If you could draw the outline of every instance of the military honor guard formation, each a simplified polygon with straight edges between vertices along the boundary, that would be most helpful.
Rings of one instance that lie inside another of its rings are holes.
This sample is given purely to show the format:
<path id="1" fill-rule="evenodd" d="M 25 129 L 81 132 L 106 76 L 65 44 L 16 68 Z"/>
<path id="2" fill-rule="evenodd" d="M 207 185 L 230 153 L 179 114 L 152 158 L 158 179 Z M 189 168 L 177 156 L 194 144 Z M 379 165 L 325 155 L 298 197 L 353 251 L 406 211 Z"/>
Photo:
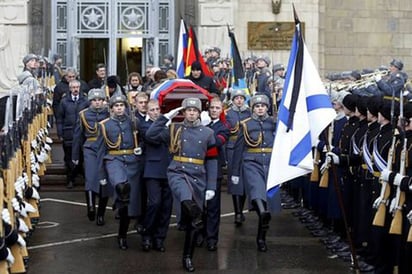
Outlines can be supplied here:
<path id="1" fill-rule="evenodd" d="M 185 235 L 182 244 L 182 268 L 190 273 L 196 270 L 195 248 L 204 244 L 211 253 L 218 250 L 222 184 L 232 197 L 235 227 L 241 227 L 246 220 L 243 210 L 248 209 L 257 213 L 256 234 L 256 248 L 259 253 L 275 247 L 266 243 L 266 236 L 272 216 L 282 209 L 297 209 L 293 212 L 328 249 L 331 255 L 350 262 L 355 271 L 382 273 L 412 273 L 412 170 L 410 166 L 412 135 L 412 91 L 401 60 L 393 59 L 388 67 L 328 74 L 323 81 L 327 104 L 335 110 L 333 121 L 313 140 L 308 142 L 314 170 L 269 187 L 271 163 L 278 156 L 275 143 L 282 122 L 292 131 L 304 127 L 305 121 L 296 121 L 292 124 L 283 113 L 286 102 L 294 102 L 294 96 L 286 96 L 303 74 L 299 77 L 299 66 L 293 62 L 286 68 L 280 63 L 271 66 L 271 60 L 265 56 L 241 58 L 221 58 L 218 46 L 205 49 L 203 57 L 186 64 L 186 80 L 175 79 L 180 75 L 172 55 L 166 55 L 162 67 L 146 66 L 144 78 L 137 72 L 130 73 L 125 84 L 115 75 L 107 76 L 105 63 L 96 65 L 96 77 L 87 82 L 80 78 L 75 68 L 62 68 L 61 56 L 55 55 L 52 61 L 30 53 L 23 58 L 24 70 L 19 77 L 19 86 L 1 99 L 1 165 L 0 182 L 3 224 L 0 228 L 0 273 L 24 273 L 28 265 L 28 254 L 25 241 L 30 237 L 39 219 L 39 182 L 52 160 L 50 131 L 55 130 L 63 148 L 67 189 L 76 188 L 76 177 L 83 176 L 87 219 L 99 226 L 104 226 L 106 206 L 112 206 L 118 220 L 117 248 L 125 251 L 129 249 L 127 237 L 129 229 L 137 230 L 141 238 L 141 250 L 167 252 L 166 239 L 173 207 L 178 219 L 178 227 Z M 162 88 L 177 81 L 192 81 L 197 89 L 169 98 Z M 300 104 L 298 100 L 295 107 L 298 116 Z M 229 31 L 233 47 L 234 34 Z M 289 113 L 295 113 L 291 103 Z M 280 174 L 289 170 L 276 170 Z"/>

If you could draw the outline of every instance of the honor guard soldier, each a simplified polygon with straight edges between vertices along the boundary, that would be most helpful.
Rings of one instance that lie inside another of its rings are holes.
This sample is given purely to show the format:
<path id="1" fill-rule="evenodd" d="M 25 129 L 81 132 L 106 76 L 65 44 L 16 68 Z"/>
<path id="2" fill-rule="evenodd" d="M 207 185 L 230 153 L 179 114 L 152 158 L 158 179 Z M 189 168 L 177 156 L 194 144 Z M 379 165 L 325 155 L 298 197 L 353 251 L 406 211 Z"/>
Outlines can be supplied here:
<path id="1" fill-rule="evenodd" d="M 402 213 L 402 218 L 399 225 L 401 230 L 401 235 L 400 248 L 397 246 L 395 252 L 399 252 L 399 266 L 398 273 L 404 274 L 411 273 L 412 269 L 412 190 L 412 177 L 411 162 L 410 160 L 412 156 L 411 150 L 412 136 L 412 107 L 411 102 L 405 105 L 404 113 L 405 119 L 405 137 L 407 141 L 406 154 L 404 160 L 405 167 L 404 174 L 400 171 L 395 172 L 387 170 L 383 171 L 381 177 L 386 180 L 395 188 L 399 188 L 401 197 L 403 196 L 403 205 L 399 204 L 394 208 Z M 395 214 L 391 224 L 395 221 L 396 213 Z M 398 158 L 403 156 L 398 155 Z"/>
<path id="2" fill-rule="evenodd" d="M 162 141 L 162 139 L 151 139 L 143 137 L 144 141 L 145 162 L 143 175 L 148 197 L 146 212 L 142 224 L 142 249 L 148 252 L 151 248 L 161 252 L 165 252 L 164 242 L 166 238 L 170 220 L 173 202 L 171 191 L 167 179 L 167 169 L 171 160 L 171 156 L 168 147 L 168 143 Z M 140 128 L 140 132 L 144 137 L 147 130 L 160 116 L 160 109 L 158 101 L 153 99 L 148 102 L 147 117 Z"/>
<path id="3" fill-rule="evenodd" d="M 202 211 L 205 201 L 211 200 L 215 195 L 217 175 L 217 152 L 213 130 L 201 124 L 199 119 L 202 108 L 200 99 L 196 98 L 185 98 L 182 103 L 182 107 L 174 109 L 158 118 L 148 130 L 146 134 L 147 139 L 156 140 L 160 139 L 170 144 L 169 149 L 173 156 L 172 161 L 168 168 L 167 174 L 169 182 L 173 195 L 177 198 L 181 205 L 182 221 L 185 225 L 185 237 L 183 255 L 183 266 L 186 271 L 193 272 L 195 269 L 192 261 L 198 232 L 202 225 Z M 184 119 L 182 123 L 171 123 L 169 131 L 166 126 L 169 120 L 176 116 L 181 109 L 183 110 Z"/>
<path id="4" fill-rule="evenodd" d="M 355 177 L 351 169 L 349 160 L 353 150 L 351 139 L 355 133 L 359 126 L 359 119 L 356 115 L 356 105 L 357 95 L 349 94 L 342 99 L 343 110 L 345 115 L 349 117 L 342 130 L 340 141 L 338 146 L 326 154 L 326 161 L 337 165 L 341 173 L 342 178 L 339 185 L 343 200 L 345 210 L 341 214 L 347 214 L 347 225 L 351 228 L 353 224 L 352 207 L 352 189 Z M 336 228 L 340 234 L 340 236 L 344 238 L 346 234 L 346 229 L 342 217 Z M 329 176 L 333 179 L 334 176 Z"/>
<path id="5" fill-rule="evenodd" d="M 386 189 L 387 184 L 380 179 L 380 173 L 386 169 L 392 170 L 393 151 L 396 141 L 395 131 L 397 118 L 399 111 L 398 102 L 384 99 L 379 110 L 378 119 L 380 126 L 380 130 L 373 143 L 373 162 L 378 172 L 374 173 L 374 181 L 373 188 L 374 198 L 373 207 L 377 209 L 374 215 L 371 236 L 371 261 L 375 269 L 375 273 L 392 273 L 391 262 L 393 258 L 389 234 L 388 234 L 390 222 L 390 213 L 385 214 L 387 205 L 390 201 Z M 380 209 L 386 209 L 383 211 Z"/>
<path id="6" fill-rule="evenodd" d="M 408 77 L 406 73 L 402 71 L 404 65 L 402 61 L 397 59 L 393 59 L 390 64 L 389 75 L 383 77 L 379 74 L 375 76 L 375 80 L 379 88 L 383 94 L 385 96 L 389 98 L 394 94 L 397 98 L 401 92 Z"/>
<path id="7" fill-rule="evenodd" d="M 38 81 L 36 77 L 36 72 L 39 66 L 39 62 L 38 64 L 39 59 L 37 55 L 31 53 L 26 55 L 23 59 L 24 68 L 22 73 L 18 75 L 17 80 L 18 78 L 19 85 L 23 85 L 28 86 L 29 90 L 32 90 L 33 93 L 38 92 L 36 91 L 40 88 L 40 84 Z"/>
<path id="8" fill-rule="evenodd" d="M 72 150 L 74 129 L 79 116 L 79 112 L 89 106 L 87 98 L 80 93 L 80 82 L 77 80 L 73 80 L 69 82 L 70 95 L 63 97 L 58 107 L 56 117 L 57 132 L 59 139 L 63 140 L 64 159 L 66 167 L 67 177 L 67 188 L 73 188 L 75 179 L 78 174 L 82 172 L 83 161 L 83 157 L 80 157 L 77 167 L 72 163 Z"/>
<path id="9" fill-rule="evenodd" d="M 233 166 L 233 154 L 235 147 L 235 143 L 238 136 L 240 132 L 240 122 L 250 117 L 251 113 L 249 108 L 245 102 L 246 98 L 246 92 L 241 89 L 233 89 L 230 91 L 232 104 L 230 108 L 226 113 L 226 120 L 230 129 L 230 136 L 226 145 L 227 167 L 228 178 L 231 178 Z M 246 197 L 246 194 L 242 176 L 240 176 L 239 181 L 234 185 L 229 179 L 228 186 L 228 191 L 232 196 L 233 204 L 235 212 L 234 221 L 237 226 L 241 226 L 245 219 L 243 212 L 243 209 Z"/>
<path id="10" fill-rule="evenodd" d="M 255 72 L 251 90 L 251 93 L 254 94 L 257 92 L 264 93 L 266 89 L 266 85 L 267 81 L 271 76 L 271 71 L 269 67 L 269 66 L 271 62 L 268 56 L 261 56 L 256 59 L 256 72 Z"/>
<path id="11" fill-rule="evenodd" d="M 98 123 L 111 115 L 104 103 L 105 95 L 102 89 L 92 89 L 89 91 L 88 98 L 90 104 L 89 108 L 80 111 L 78 119 L 75 126 L 73 138 L 77 142 L 73 142 L 72 151 L 72 161 L 74 165 L 79 165 L 79 161 L 83 154 L 85 175 L 85 189 L 87 209 L 87 215 L 90 221 L 94 221 L 96 213 L 95 210 L 95 201 L 96 195 L 99 195 L 99 202 L 98 206 L 96 224 L 100 226 L 104 224 L 104 215 L 109 196 L 105 191 L 104 187 L 100 185 L 98 178 L 98 166 L 97 156 L 99 148 L 97 145 L 98 127 Z"/>
<path id="12" fill-rule="evenodd" d="M 387 182 L 391 187 L 391 194 L 392 199 L 389 204 L 388 213 L 390 217 L 389 235 L 388 236 L 390 250 L 386 252 L 390 259 L 386 261 L 388 264 L 386 269 L 393 271 L 393 273 L 410 273 L 412 270 L 412 264 L 411 260 L 412 256 L 412 232 L 411 227 L 412 215 L 411 211 L 412 207 L 412 186 L 411 179 L 412 171 L 410 161 L 412 154 L 411 148 L 412 142 L 412 103 L 407 103 L 403 105 L 403 111 L 400 111 L 398 126 L 400 133 L 397 141 L 394 155 L 395 159 L 392 170 L 384 169 L 381 173 L 381 180 Z"/>
<path id="13" fill-rule="evenodd" d="M 100 129 L 97 142 L 99 148 L 98 157 L 98 161 L 100 165 L 98 174 L 101 185 L 106 185 L 107 181 L 114 189 L 114 204 L 113 208 L 118 210 L 119 218 L 118 244 L 120 249 L 124 250 L 128 249 L 126 238 L 130 220 L 131 217 L 137 217 L 140 213 L 140 183 L 142 159 L 141 158 L 142 150 L 139 144 L 139 138 L 137 130 L 138 126 L 135 119 L 130 118 L 126 113 L 127 100 L 124 94 L 110 97 L 110 102 L 111 114 L 110 118 L 104 120 L 99 123 Z"/>
<path id="14" fill-rule="evenodd" d="M 233 184 L 237 184 L 240 178 L 240 174 L 243 174 L 243 178 L 247 194 L 251 203 L 259 218 L 258 228 L 256 241 L 258 250 L 262 252 L 267 252 L 266 237 L 266 233 L 269 228 L 269 223 L 271 218 L 271 214 L 268 210 L 269 204 L 273 202 L 270 207 L 280 209 L 280 196 L 279 191 L 271 201 L 267 200 L 266 184 L 272 151 L 275 129 L 275 122 L 272 117 L 267 114 L 269 106 L 269 99 L 264 95 L 256 95 L 251 98 L 251 103 L 252 113 L 251 117 L 241 121 L 240 132 L 235 144 L 235 150 L 233 154 L 233 163 L 231 179 Z"/>
<path id="15" fill-rule="evenodd" d="M 216 190 L 216 195 L 211 200 L 207 201 L 206 207 L 204 211 L 203 219 L 205 224 L 201 234 L 198 236 L 197 246 L 201 246 L 206 238 L 207 246 L 208 251 L 216 251 L 219 235 L 220 218 L 221 208 L 221 185 L 223 177 L 223 168 L 226 164 L 225 155 L 225 145 L 229 137 L 230 132 L 228 127 L 220 120 L 220 116 L 223 110 L 223 103 L 217 96 L 211 99 L 209 107 L 209 119 L 204 119 L 202 116 L 202 124 L 205 125 L 205 121 L 209 120 L 207 126 L 211 128 L 214 132 L 216 142 L 216 146 L 218 150 L 218 168 Z"/>

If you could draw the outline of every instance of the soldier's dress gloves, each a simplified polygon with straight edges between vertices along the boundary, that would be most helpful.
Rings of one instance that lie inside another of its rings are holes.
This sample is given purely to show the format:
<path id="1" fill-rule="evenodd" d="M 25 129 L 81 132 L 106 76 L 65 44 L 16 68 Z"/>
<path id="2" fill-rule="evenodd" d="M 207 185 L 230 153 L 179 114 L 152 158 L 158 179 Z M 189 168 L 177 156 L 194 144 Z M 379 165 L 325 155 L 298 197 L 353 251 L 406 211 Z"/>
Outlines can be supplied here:
<path id="1" fill-rule="evenodd" d="M 215 191 L 213 190 L 206 190 L 205 197 L 206 201 L 208 201 L 214 198 L 215 194 Z"/>
<path id="2" fill-rule="evenodd" d="M 333 164 L 338 164 L 340 163 L 339 156 L 332 152 L 328 152 L 327 155 L 326 153 L 327 157 L 331 160 L 329 161 L 335 163 Z"/>
<path id="3" fill-rule="evenodd" d="M 211 122 L 211 117 L 210 117 L 208 112 L 206 111 L 202 111 L 200 115 L 201 123 L 204 126 L 206 126 L 210 124 Z"/>
<path id="4" fill-rule="evenodd" d="M 410 210 L 406 217 L 408 218 L 410 224 L 412 224 L 412 210 Z"/>
<path id="5" fill-rule="evenodd" d="M 105 186 L 107 184 L 107 180 L 105 179 L 100 180 L 99 182 L 101 186 Z"/>
<path id="6" fill-rule="evenodd" d="M 388 169 L 383 169 L 380 175 L 380 180 L 387 182 L 388 182 L 389 178 L 389 177 L 391 173 Z"/>
<path id="7" fill-rule="evenodd" d="M 72 160 L 73 165 L 77 166 L 79 164 L 79 160 Z"/>
<path id="8" fill-rule="evenodd" d="M 167 113 L 163 115 L 165 116 L 163 117 L 165 117 L 169 120 L 174 119 L 172 118 L 176 117 L 179 112 L 179 111 L 183 109 L 183 107 L 179 107 L 174 109 L 173 109 Z"/>
<path id="9" fill-rule="evenodd" d="M 12 254 L 11 250 L 8 248 L 7 247 L 8 255 L 6 259 L 7 261 L 10 265 L 14 264 L 15 259 L 13 255 Z"/>
<path id="10" fill-rule="evenodd" d="M 231 176 L 231 182 L 235 185 L 237 185 L 239 182 L 239 176 Z"/>
<path id="11" fill-rule="evenodd" d="M 399 186 L 400 185 L 402 180 L 404 177 L 405 176 L 400 175 L 402 174 L 397 173 L 394 179 L 394 184 L 395 186 Z"/>

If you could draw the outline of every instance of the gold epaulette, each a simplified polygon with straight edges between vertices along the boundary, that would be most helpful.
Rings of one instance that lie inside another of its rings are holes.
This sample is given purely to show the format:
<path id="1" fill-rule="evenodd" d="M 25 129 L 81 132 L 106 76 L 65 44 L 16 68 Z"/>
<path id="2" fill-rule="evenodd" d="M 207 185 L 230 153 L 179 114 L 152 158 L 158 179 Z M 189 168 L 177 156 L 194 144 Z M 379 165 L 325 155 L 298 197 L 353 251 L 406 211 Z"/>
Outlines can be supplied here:
<path id="1" fill-rule="evenodd" d="M 243 125 L 248 122 L 248 121 L 252 119 L 253 118 L 249 117 L 245 119 L 240 121 L 241 124 Z"/>
<path id="2" fill-rule="evenodd" d="M 111 117 L 107 118 L 99 122 L 99 124 L 103 124 L 107 122 L 107 121 L 111 119 L 109 118 Z"/>

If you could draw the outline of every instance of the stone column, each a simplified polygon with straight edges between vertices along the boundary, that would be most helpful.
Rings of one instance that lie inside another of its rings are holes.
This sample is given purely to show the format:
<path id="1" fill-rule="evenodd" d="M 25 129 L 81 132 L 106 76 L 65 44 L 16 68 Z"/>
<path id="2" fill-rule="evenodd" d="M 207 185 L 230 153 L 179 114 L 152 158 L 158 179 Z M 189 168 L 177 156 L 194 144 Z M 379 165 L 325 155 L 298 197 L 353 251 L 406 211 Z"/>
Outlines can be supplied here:
<path id="1" fill-rule="evenodd" d="M 28 25 L 28 21 L 27 0 L 2 0 L 0 3 L 0 78 L 0 92 L 3 92 L 18 84 L 17 77 L 21 72 L 23 68 L 22 59 L 28 52 L 28 34 L 29 30 Z"/>

